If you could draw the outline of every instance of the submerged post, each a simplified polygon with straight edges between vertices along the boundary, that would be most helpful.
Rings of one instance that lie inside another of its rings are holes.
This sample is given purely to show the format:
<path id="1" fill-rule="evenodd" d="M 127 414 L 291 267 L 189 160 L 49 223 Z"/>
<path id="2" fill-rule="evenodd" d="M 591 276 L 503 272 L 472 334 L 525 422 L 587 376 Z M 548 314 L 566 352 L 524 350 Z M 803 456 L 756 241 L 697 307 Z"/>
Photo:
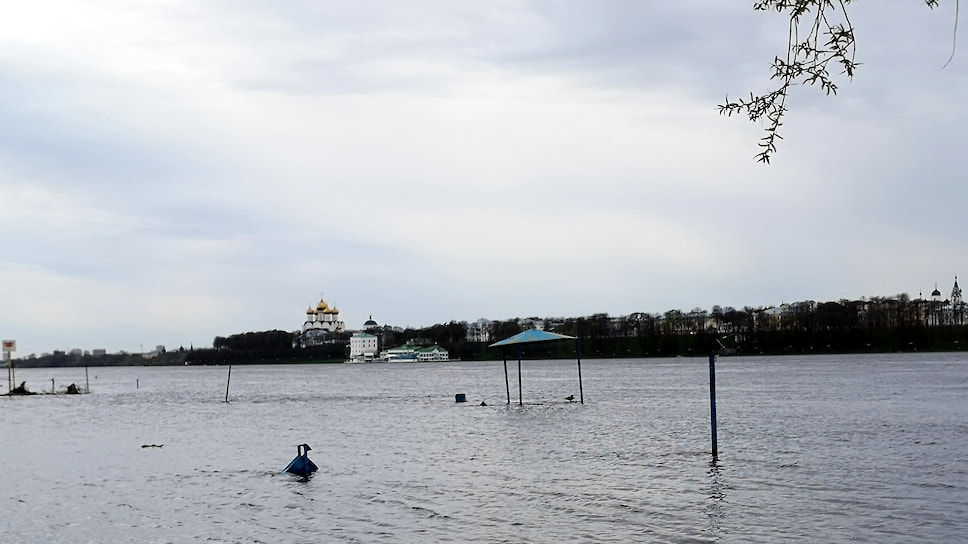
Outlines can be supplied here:
<path id="1" fill-rule="evenodd" d="M 580 397 L 580 401 L 583 405 L 583 391 L 581 369 L 581 348 L 580 337 L 577 337 L 576 340 L 577 358 L 578 372 L 579 381 Z"/>
<path id="2" fill-rule="evenodd" d="M 85 372 L 86 388 L 86 392 L 90 394 L 88 366 L 85 366 Z"/>
<path id="3" fill-rule="evenodd" d="M 502 352 L 504 361 L 504 369 L 506 382 L 507 400 L 507 404 L 510 405 L 510 399 L 509 382 L 507 366 L 507 359 L 506 348 L 502 348 Z"/>
<path id="4" fill-rule="evenodd" d="M 523 406 L 523 398 L 521 376 L 521 367 L 522 351 L 520 345 L 518 347 L 518 370 L 519 392 L 519 406 Z"/>
<path id="5" fill-rule="evenodd" d="M 230 363 L 228 370 L 228 374 L 226 387 L 225 400 L 224 402 L 228 402 L 229 392 L 229 388 L 231 376 L 231 372 L 232 366 Z"/>
<path id="6" fill-rule="evenodd" d="M 716 411 L 715 384 L 715 368 L 716 354 L 710 354 L 709 359 L 709 377 L 711 421 L 712 454 L 714 458 L 718 457 L 718 453 Z"/>

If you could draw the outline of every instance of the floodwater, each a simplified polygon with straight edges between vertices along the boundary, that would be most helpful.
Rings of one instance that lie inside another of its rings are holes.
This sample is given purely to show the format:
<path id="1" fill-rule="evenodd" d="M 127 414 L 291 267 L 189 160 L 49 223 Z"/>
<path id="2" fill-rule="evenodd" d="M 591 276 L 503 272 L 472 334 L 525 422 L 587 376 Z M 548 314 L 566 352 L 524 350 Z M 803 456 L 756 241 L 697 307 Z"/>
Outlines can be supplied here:
<path id="1" fill-rule="evenodd" d="M 228 403 L 225 398 L 228 367 L 133 367 L 89 369 L 91 394 L 0 397 L 0 533 L 5 541 L 22 543 L 187 542 L 303 543 L 548 542 L 964 542 L 968 537 L 968 354 L 722 358 L 716 364 L 719 460 L 712 459 L 707 359 L 703 358 L 582 361 L 584 405 L 564 398 L 581 395 L 575 361 L 523 361 L 524 407 L 517 404 L 517 361 L 508 362 L 512 403 L 509 407 L 502 362 L 232 367 Z M 17 378 L 35 392 L 85 384 L 84 369 L 18 369 Z M 306 442 L 319 471 L 307 481 L 280 472 Z M 468 403 L 454 403 L 456 393 L 465 393 Z"/>

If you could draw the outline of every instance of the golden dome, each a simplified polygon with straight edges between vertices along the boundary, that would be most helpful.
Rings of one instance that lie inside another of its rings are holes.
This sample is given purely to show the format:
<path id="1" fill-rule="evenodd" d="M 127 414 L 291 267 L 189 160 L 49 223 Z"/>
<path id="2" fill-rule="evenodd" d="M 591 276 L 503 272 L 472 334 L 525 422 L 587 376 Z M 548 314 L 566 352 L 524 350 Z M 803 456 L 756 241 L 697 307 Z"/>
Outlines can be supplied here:
<path id="1" fill-rule="evenodd" d="M 306 312 L 307 316 L 309 314 L 315 314 L 316 312 L 315 308 L 309 307 Z"/>
<path id="2" fill-rule="evenodd" d="M 321 311 L 326 310 L 330 307 L 329 306 L 322 298 L 317 306 L 317 310 Z"/>

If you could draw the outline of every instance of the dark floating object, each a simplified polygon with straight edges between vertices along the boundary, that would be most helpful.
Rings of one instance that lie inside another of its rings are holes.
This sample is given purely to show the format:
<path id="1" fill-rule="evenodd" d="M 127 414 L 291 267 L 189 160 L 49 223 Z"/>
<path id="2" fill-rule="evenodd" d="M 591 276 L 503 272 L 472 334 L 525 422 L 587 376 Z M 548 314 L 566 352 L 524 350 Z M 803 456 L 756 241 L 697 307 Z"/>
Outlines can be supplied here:
<path id="1" fill-rule="evenodd" d="M 486 402 L 482 401 L 479 406 L 487 406 Z"/>
<path id="2" fill-rule="evenodd" d="M 574 395 L 570 395 L 564 399 L 567 400 L 570 402 L 574 402 Z"/>
<path id="3" fill-rule="evenodd" d="M 455 395 L 455 402 L 457 403 L 461 403 L 466 402 L 466 394 L 462 393 L 459 393 Z"/>
<path id="4" fill-rule="evenodd" d="M 25 382 L 21 382 L 19 386 L 12 389 L 9 392 L 10 395 L 35 395 L 36 393 L 27 390 L 25 386 Z"/>
<path id="5" fill-rule="evenodd" d="M 164 445 L 154 444 L 144 444 L 140 447 L 143 448 L 162 448 L 163 446 Z"/>
<path id="6" fill-rule="evenodd" d="M 307 444 L 304 444 L 297 446 L 297 457 L 293 459 L 285 469 L 284 471 L 301 476 L 306 477 L 318 470 L 318 467 L 309 459 L 307 454 L 311 447 Z"/>
<path id="7" fill-rule="evenodd" d="M 80 392 L 75 383 L 71 383 L 67 388 L 66 393 L 69 394 L 80 394 Z"/>

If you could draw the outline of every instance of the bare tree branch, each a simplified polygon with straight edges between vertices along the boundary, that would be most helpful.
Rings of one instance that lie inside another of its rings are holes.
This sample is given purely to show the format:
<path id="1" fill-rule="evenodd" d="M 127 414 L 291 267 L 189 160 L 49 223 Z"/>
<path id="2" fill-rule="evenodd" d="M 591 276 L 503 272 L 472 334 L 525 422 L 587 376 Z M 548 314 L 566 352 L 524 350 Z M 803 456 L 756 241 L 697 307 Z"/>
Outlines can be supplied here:
<path id="1" fill-rule="evenodd" d="M 792 87 L 807 85 L 819 87 L 826 95 L 836 94 L 838 87 L 830 70 L 836 70 L 851 80 L 859 64 L 855 59 L 856 47 L 854 28 L 847 13 L 847 7 L 853 0 L 765 0 L 754 2 L 754 11 L 772 11 L 789 14 L 788 46 L 784 58 L 777 56 L 772 65 L 771 80 L 778 81 L 775 89 L 761 95 L 750 94 L 750 98 L 732 101 L 726 96 L 726 101 L 718 106 L 721 115 L 745 115 L 753 122 L 765 121 L 765 135 L 758 144 L 760 151 L 756 155 L 757 161 L 768 164 L 777 150 L 777 143 L 782 137 L 779 132 L 786 109 L 786 98 Z M 923 0 L 929 8 L 937 7 L 940 0 Z M 956 10 L 955 38 L 957 34 L 957 12 Z"/>

